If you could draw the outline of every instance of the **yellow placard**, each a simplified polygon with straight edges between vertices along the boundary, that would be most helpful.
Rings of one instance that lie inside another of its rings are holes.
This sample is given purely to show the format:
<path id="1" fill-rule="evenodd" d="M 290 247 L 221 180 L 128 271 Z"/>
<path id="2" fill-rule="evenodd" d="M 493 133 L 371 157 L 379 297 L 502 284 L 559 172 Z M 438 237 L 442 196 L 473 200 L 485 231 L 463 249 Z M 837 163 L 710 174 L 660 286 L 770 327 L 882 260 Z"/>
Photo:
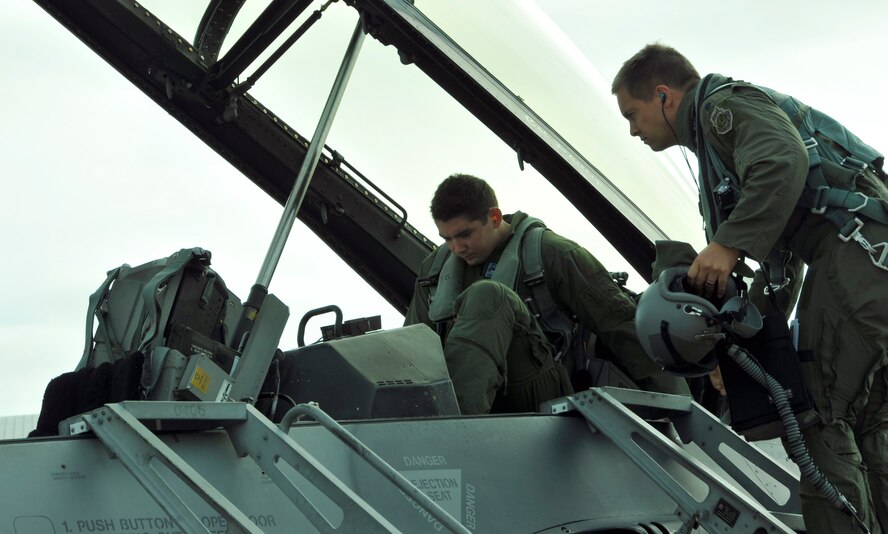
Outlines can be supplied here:
<path id="1" fill-rule="evenodd" d="M 191 380 L 191 384 L 202 393 L 206 394 L 209 388 L 211 381 L 211 376 L 200 367 L 197 367 L 195 371 Z"/>

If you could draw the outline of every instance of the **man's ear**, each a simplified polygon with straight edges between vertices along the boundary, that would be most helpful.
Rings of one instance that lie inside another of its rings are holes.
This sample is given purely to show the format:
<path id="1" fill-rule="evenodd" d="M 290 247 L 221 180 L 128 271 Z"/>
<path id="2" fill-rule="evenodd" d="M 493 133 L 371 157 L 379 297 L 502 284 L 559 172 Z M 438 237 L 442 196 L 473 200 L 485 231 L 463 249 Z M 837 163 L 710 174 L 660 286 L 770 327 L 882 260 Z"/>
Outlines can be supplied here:
<path id="1" fill-rule="evenodd" d="M 655 96 L 661 104 L 666 104 L 668 99 L 672 97 L 671 90 L 668 86 L 664 84 L 660 84 L 654 88 Z"/>
<path id="2" fill-rule="evenodd" d="M 488 217 L 491 222 L 493 222 L 494 228 L 498 228 L 503 220 L 503 215 L 501 210 L 497 207 L 492 207 L 489 211 Z"/>

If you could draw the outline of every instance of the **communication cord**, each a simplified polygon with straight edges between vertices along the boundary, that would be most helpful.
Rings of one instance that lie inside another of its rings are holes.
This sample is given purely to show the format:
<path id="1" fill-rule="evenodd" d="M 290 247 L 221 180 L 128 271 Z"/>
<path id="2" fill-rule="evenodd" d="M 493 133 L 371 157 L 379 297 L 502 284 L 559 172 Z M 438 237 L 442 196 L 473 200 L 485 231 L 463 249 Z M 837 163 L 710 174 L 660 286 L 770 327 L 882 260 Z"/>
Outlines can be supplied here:
<path id="1" fill-rule="evenodd" d="M 664 103 L 661 99 L 661 113 L 674 138 L 675 138 L 677 146 L 678 146 L 686 164 L 693 179 L 693 182 L 699 193 L 699 185 L 694 172 L 690 165 L 689 161 L 687 157 L 685 147 L 681 143 L 673 126 L 666 116 Z"/>
<path id="2" fill-rule="evenodd" d="M 855 508 L 847 499 L 823 474 L 815 464 L 808 451 L 803 440 L 797 419 L 791 408 L 786 392 L 776 379 L 769 375 L 749 353 L 736 344 L 732 344 L 728 349 L 727 353 L 738 365 L 745 372 L 758 383 L 767 389 L 771 397 L 786 431 L 786 439 L 791 457 L 798 466 L 803 476 L 825 497 L 834 505 L 855 519 L 863 533 L 870 534 L 870 531 L 859 517 Z"/>

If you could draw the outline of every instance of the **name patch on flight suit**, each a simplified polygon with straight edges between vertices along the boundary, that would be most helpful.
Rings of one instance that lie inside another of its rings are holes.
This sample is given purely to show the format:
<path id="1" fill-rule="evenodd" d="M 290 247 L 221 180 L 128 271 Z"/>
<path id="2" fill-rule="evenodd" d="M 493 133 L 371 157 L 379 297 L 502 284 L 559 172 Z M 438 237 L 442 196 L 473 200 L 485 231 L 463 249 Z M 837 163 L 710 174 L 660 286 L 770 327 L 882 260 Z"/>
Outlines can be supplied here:
<path id="1" fill-rule="evenodd" d="M 711 115 L 710 116 L 710 120 L 715 129 L 718 134 L 725 134 L 731 130 L 733 123 L 732 111 L 716 106 Z"/>

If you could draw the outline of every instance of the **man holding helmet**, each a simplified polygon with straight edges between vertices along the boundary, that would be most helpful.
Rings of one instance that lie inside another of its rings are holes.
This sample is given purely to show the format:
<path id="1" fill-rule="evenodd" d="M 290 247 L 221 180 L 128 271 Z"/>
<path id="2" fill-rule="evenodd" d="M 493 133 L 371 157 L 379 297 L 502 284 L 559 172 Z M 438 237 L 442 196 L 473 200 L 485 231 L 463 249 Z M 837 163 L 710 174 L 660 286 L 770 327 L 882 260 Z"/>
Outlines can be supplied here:
<path id="1" fill-rule="evenodd" d="M 888 527 L 888 305 L 888 216 L 883 157 L 834 120 L 787 95 L 718 75 L 700 76 L 688 60 L 669 46 L 650 44 L 624 63 L 612 85 L 621 113 L 630 123 L 630 132 L 656 151 L 679 144 L 696 152 L 700 166 L 701 203 L 709 244 L 694 260 L 687 273 L 693 291 L 706 296 L 725 294 L 729 275 L 741 256 L 751 257 L 775 274 L 784 262 L 802 260 L 809 266 L 796 315 L 800 318 L 799 351 L 806 380 L 822 420 L 802 433 L 816 464 L 852 503 L 872 532 Z M 809 532 L 851 532 L 858 528 L 853 520 L 828 504 L 806 479 L 801 482 L 802 510 Z M 771 274 L 770 289 L 777 292 L 785 279 Z"/>

